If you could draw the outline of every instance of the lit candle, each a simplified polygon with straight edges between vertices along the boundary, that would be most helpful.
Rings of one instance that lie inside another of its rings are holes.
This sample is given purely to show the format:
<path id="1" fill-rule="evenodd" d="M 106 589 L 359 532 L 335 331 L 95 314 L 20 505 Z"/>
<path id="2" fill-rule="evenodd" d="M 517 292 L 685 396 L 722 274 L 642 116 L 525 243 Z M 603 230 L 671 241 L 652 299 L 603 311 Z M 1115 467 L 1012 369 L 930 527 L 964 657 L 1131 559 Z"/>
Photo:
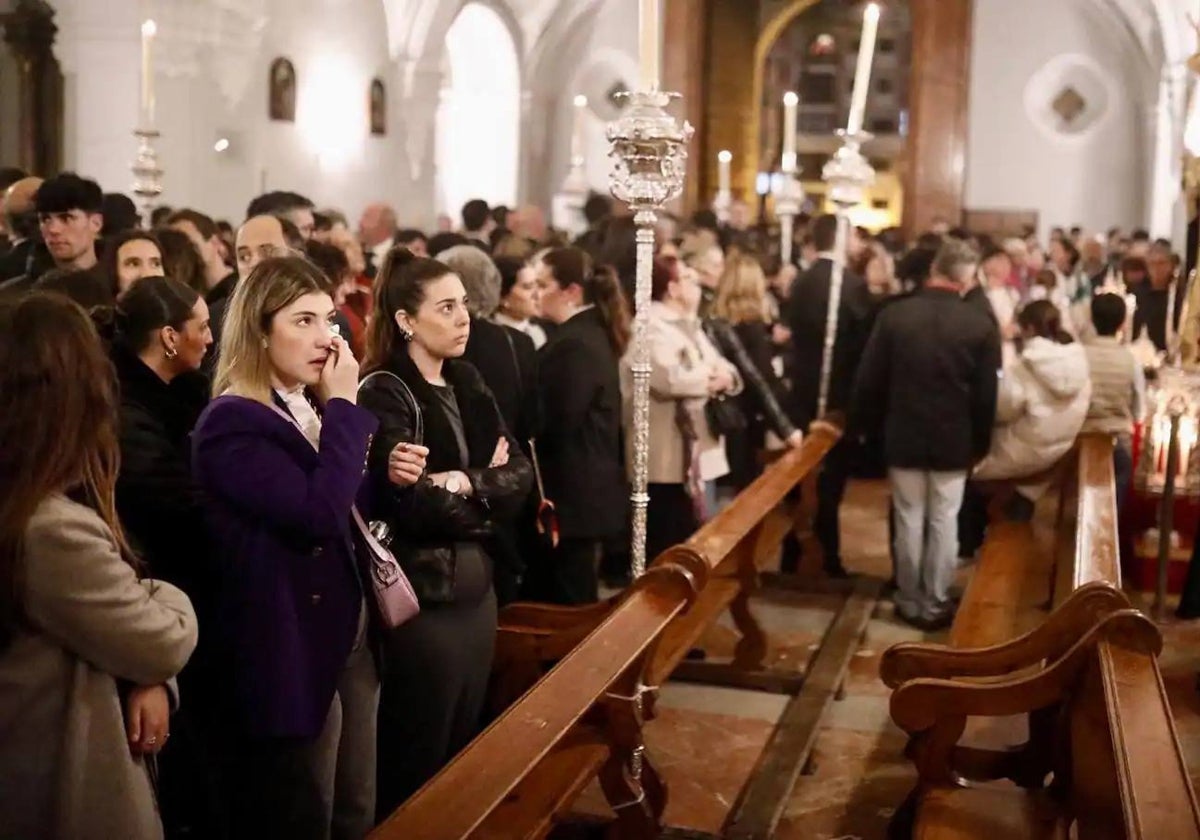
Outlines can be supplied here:
<path id="1" fill-rule="evenodd" d="M 585 110 L 588 104 L 588 98 L 583 95 L 577 95 L 574 99 L 574 127 L 572 139 L 572 164 L 582 164 L 584 160 L 585 128 Z"/>
<path id="2" fill-rule="evenodd" d="M 727 150 L 723 150 L 718 153 L 719 173 L 719 192 L 723 195 L 728 195 L 731 191 L 731 164 L 733 156 L 731 152 Z"/>
<path id="3" fill-rule="evenodd" d="M 847 131 L 852 135 L 861 132 L 864 118 L 880 15 L 880 7 L 875 3 L 870 3 L 864 13 L 864 22 L 857 63 Z"/>
<path id="4" fill-rule="evenodd" d="M 153 43 L 157 30 L 156 23 L 152 19 L 148 19 L 141 25 L 141 107 L 143 128 L 153 128 L 155 105 L 153 78 Z"/>
<path id="5" fill-rule="evenodd" d="M 660 21 L 658 0 L 640 0 L 639 13 L 641 80 L 641 88 L 645 91 L 657 90 L 660 82 L 659 71 L 660 34 L 659 26 Z"/>
<path id="6" fill-rule="evenodd" d="M 784 113 L 782 170 L 786 173 L 790 174 L 795 172 L 797 163 L 797 128 L 799 96 L 794 92 L 789 92 L 784 95 Z"/>

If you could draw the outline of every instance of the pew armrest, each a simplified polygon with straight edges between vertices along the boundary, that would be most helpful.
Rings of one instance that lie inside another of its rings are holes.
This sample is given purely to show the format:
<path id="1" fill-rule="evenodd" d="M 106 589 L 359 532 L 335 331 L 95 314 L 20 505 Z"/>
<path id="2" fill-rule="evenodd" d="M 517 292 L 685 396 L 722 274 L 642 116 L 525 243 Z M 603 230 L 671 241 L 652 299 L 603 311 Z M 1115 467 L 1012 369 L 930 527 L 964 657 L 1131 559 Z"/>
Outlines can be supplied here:
<path id="1" fill-rule="evenodd" d="M 998 677 L 1060 659 L 1085 633 L 1104 617 L 1129 607 L 1128 597 L 1114 587 L 1102 581 L 1082 586 L 1041 624 L 1031 631 L 1003 644 L 982 648 L 957 648 L 945 645 L 910 643 L 896 644 L 884 653 L 880 667 L 881 680 L 893 690 L 915 679 L 933 679 L 952 680 L 965 677 Z"/>
<path id="2" fill-rule="evenodd" d="M 963 775 L 994 777 L 1001 775 L 1033 782 L 1044 775 L 1045 751 L 1050 748 L 1048 732 L 1053 730 L 1054 710 L 1069 697 L 1070 691 L 1079 681 L 1082 668 L 1096 655 L 1100 642 L 1156 657 L 1161 650 L 1162 638 L 1155 624 L 1138 611 L 1126 608 L 1103 617 L 1059 658 L 1034 674 L 1013 676 L 982 682 L 948 679 L 919 678 L 903 683 L 892 694 L 890 708 L 893 721 L 910 735 L 909 753 L 924 783 L 956 784 Z M 1004 760 L 1006 754 L 957 747 L 968 717 L 1005 717 L 1025 714 L 1031 715 L 1031 740 L 1023 749 L 1026 753 L 1035 752 L 1041 756 L 1037 761 L 1018 766 Z"/>

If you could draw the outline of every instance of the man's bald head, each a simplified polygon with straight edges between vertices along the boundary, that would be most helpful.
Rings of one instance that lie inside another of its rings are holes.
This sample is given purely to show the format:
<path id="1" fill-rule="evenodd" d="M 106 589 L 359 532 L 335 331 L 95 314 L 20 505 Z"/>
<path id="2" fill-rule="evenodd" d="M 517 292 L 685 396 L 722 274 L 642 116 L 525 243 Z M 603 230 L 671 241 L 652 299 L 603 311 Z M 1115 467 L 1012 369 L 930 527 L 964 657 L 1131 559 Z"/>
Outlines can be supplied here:
<path id="1" fill-rule="evenodd" d="M 250 218 L 238 229 L 236 240 L 236 257 L 239 280 L 244 280 L 261 261 L 272 256 L 281 256 L 287 253 L 289 249 L 281 219 L 271 215 L 259 215 Z"/>
<path id="2" fill-rule="evenodd" d="M 35 197 L 38 189 L 44 180 L 37 177 L 26 177 L 11 184 L 3 195 L 3 209 L 5 228 L 23 239 L 32 236 L 37 227 Z"/>
<path id="3" fill-rule="evenodd" d="M 360 219 L 359 232 L 359 238 L 365 247 L 372 248 L 395 236 L 397 223 L 395 209 L 384 203 L 373 203 L 366 207 Z"/>

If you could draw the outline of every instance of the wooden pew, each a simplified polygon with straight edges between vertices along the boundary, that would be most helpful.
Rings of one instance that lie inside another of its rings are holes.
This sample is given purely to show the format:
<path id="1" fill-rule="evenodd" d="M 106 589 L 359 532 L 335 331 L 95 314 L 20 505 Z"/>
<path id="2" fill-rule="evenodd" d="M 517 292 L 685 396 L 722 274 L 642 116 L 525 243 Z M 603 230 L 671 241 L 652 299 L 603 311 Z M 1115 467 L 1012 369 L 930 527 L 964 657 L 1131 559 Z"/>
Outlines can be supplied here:
<path id="1" fill-rule="evenodd" d="M 811 474 L 841 434 L 836 427 L 816 423 L 802 447 L 783 456 L 734 502 L 686 543 L 666 551 L 632 587 L 611 603 L 576 609 L 521 604 L 505 612 L 503 668 L 515 669 L 502 690 L 513 691 L 522 679 L 535 678 L 542 662 L 556 659 L 558 663 L 437 776 L 372 833 L 373 840 L 459 840 L 463 838 L 542 838 L 552 830 L 584 787 L 596 776 L 617 817 L 609 836 L 623 840 L 648 840 L 660 836 L 667 791 L 643 745 L 642 722 L 654 714 L 654 692 L 704 631 L 726 607 L 749 618 L 748 599 L 757 579 L 749 564 L 767 518 L 798 483 Z M 738 655 L 749 668 L 761 668 L 766 639 L 745 634 Z"/>
<path id="2" fill-rule="evenodd" d="M 795 487 L 804 483 L 807 495 L 814 496 L 817 467 L 842 434 L 835 424 L 815 423 L 802 448 L 775 461 L 754 484 L 683 546 L 673 550 L 697 553 L 712 561 L 709 583 L 688 615 L 673 624 L 658 650 L 649 680 L 656 686 L 678 669 L 685 679 L 791 694 L 799 685 L 800 675 L 763 668 L 769 639 L 749 609 L 750 595 L 759 588 L 758 557 L 764 549 L 778 548 L 789 529 L 803 530 L 807 523 L 777 515 L 778 506 Z M 500 614 L 490 705 L 496 716 L 513 703 L 558 661 L 598 627 L 620 602 L 619 595 L 610 601 L 578 608 L 526 603 L 507 605 Z M 728 609 L 740 636 L 730 665 L 682 661 L 704 632 Z M 740 535 L 735 543 L 728 542 L 731 533 Z"/>
<path id="3" fill-rule="evenodd" d="M 1162 642 L 1156 625 L 1131 607 L 1120 591 L 1111 441 L 1103 437 L 1083 436 L 1065 486 L 1059 524 L 1057 570 L 1053 575 L 1057 610 L 1030 632 L 983 646 L 898 645 L 885 653 L 880 675 L 894 690 L 891 702 L 893 720 L 911 736 L 907 752 L 919 771 L 919 785 L 893 822 L 892 836 L 947 840 L 962 838 L 1066 838 L 1073 828 L 1081 838 L 1192 840 L 1200 837 L 1200 817 L 1156 661 Z M 965 745 L 961 740 L 969 718 L 994 719 L 1020 715 L 1028 735 L 1024 743 L 998 750 Z"/>

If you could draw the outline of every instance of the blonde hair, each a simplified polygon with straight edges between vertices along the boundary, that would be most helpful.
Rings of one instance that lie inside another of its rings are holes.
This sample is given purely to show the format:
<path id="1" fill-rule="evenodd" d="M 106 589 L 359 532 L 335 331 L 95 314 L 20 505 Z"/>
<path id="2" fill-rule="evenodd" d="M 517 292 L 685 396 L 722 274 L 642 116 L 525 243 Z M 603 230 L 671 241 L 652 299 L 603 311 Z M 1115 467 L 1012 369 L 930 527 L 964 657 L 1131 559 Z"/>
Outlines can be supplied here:
<path id="1" fill-rule="evenodd" d="M 266 345 L 274 315 L 307 294 L 329 294 L 332 284 L 315 265 L 302 257 L 286 256 L 265 259 L 234 289 L 225 318 L 213 391 L 215 397 L 227 393 L 271 405 L 271 365 Z"/>
<path id="2" fill-rule="evenodd" d="M 769 321 L 766 277 L 758 260 L 748 255 L 739 254 L 728 261 L 725 271 L 720 280 L 712 313 L 734 324 Z"/>

